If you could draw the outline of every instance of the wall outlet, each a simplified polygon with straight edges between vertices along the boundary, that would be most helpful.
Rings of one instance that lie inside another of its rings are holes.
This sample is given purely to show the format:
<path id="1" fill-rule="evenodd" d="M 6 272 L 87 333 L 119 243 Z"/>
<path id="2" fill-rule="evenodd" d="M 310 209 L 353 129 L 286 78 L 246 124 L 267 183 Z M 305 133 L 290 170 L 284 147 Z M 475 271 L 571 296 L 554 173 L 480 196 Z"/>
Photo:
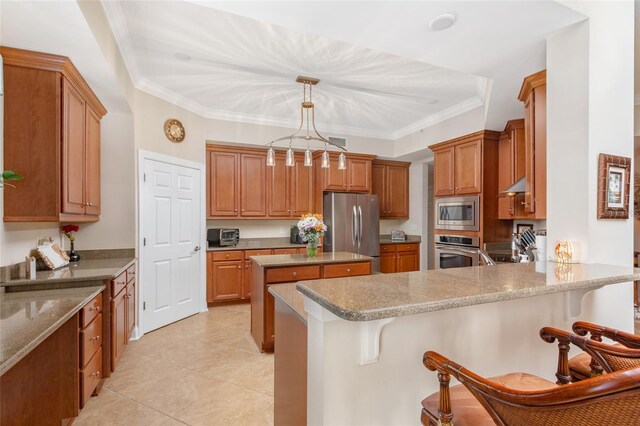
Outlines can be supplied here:
<path id="1" fill-rule="evenodd" d="M 288 235 L 287 234 L 287 229 L 284 227 L 280 227 L 279 229 L 279 233 L 284 236 Z"/>
<path id="2" fill-rule="evenodd" d="M 418 229 L 418 228 L 417 224 L 413 223 L 410 223 L 408 226 L 409 231 L 417 231 Z"/>

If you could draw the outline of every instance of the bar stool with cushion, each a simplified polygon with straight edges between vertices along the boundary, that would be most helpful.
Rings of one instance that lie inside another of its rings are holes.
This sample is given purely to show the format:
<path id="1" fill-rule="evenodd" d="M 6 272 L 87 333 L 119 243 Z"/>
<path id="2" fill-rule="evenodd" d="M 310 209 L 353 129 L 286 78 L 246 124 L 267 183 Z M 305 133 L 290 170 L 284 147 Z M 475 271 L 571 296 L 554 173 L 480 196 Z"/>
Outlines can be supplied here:
<path id="1" fill-rule="evenodd" d="M 424 425 L 475 425 L 532 426 L 574 425 L 579 426 L 613 424 L 620 426 L 637 426 L 640 415 L 640 368 L 618 371 L 578 382 L 560 386 L 538 377 L 519 373 L 488 379 L 480 376 L 437 353 L 429 351 L 424 354 L 423 363 L 429 370 L 438 372 L 440 391 L 422 402 L 421 420 Z M 449 388 L 450 376 L 455 376 L 462 384 Z M 439 403 L 434 406 L 434 397 Z"/>

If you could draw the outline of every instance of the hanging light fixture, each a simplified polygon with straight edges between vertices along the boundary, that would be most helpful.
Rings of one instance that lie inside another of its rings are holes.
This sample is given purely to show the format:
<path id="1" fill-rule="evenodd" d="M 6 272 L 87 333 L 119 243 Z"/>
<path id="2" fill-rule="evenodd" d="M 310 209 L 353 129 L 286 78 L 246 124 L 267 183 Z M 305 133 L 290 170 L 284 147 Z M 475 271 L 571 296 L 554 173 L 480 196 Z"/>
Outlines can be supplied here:
<path id="1" fill-rule="evenodd" d="M 317 130 L 315 124 L 315 105 L 312 100 L 312 87 L 318 84 L 320 80 L 315 78 L 309 77 L 298 76 L 295 81 L 303 84 L 303 100 L 301 104 L 301 111 L 300 126 L 294 134 L 275 139 L 269 143 L 270 147 L 267 156 L 267 166 L 275 166 L 275 154 L 273 151 L 273 144 L 283 141 L 289 140 L 289 147 L 287 151 L 286 162 L 287 167 L 295 165 L 292 144 L 294 140 L 307 140 L 307 149 L 305 152 L 304 164 L 307 168 L 312 166 L 312 155 L 309 145 L 309 141 L 318 141 L 324 143 L 324 151 L 322 155 L 321 168 L 330 168 L 329 154 L 327 151 L 327 145 L 334 146 L 342 151 L 339 157 L 338 165 L 338 169 L 342 170 L 346 169 L 346 163 L 345 148 L 332 142 L 331 140 L 321 135 Z M 307 96 L 307 85 L 308 87 L 308 99 Z M 304 126 L 305 131 L 302 130 Z"/>
<path id="2" fill-rule="evenodd" d="M 267 161 L 267 166 L 275 166 L 275 153 L 272 145 L 271 145 L 267 152 L 267 156 L 266 163 Z"/>

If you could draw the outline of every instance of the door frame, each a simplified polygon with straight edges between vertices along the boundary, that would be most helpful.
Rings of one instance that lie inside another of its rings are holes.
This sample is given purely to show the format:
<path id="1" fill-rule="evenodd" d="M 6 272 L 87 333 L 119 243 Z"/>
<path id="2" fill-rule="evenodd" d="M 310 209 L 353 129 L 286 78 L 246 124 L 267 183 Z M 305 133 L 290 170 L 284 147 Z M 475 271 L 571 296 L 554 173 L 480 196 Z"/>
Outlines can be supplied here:
<path id="1" fill-rule="evenodd" d="M 138 148 L 137 175 L 137 232 L 136 249 L 138 260 L 137 265 L 137 276 L 138 318 L 132 340 L 136 340 L 144 335 L 144 322 L 143 307 L 144 301 L 145 279 L 143 267 L 145 258 L 145 251 L 142 242 L 144 238 L 144 230 L 141 219 L 145 213 L 144 203 L 145 195 L 144 164 L 146 160 L 156 161 L 200 171 L 200 203 L 199 244 L 201 248 L 199 252 L 200 259 L 198 300 L 199 312 L 204 312 L 208 311 L 206 300 L 206 252 L 207 246 L 205 237 L 206 221 L 206 190 L 205 185 L 206 181 L 205 164 L 182 159 L 175 157 L 144 150 Z"/>

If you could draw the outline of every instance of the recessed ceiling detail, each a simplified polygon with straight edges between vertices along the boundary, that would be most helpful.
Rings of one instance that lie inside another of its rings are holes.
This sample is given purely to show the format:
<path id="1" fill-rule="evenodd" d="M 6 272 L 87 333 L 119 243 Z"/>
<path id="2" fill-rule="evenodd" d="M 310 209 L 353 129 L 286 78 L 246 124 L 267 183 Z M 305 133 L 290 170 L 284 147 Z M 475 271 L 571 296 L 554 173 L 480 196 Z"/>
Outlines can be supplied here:
<path id="1" fill-rule="evenodd" d="M 345 134 L 395 139 L 484 104 L 487 82 L 486 78 L 444 68 L 328 38 L 278 26 L 183 1 L 161 2 L 108 1 L 103 4 L 134 84 L 140 89 L 208 118 L 298 128 L 295 118 L 299 113 L 299 85 L 294 82 L 296 75 L 312 75 L 321 79 L 323 83 L 314 89 L 314 100 L 320 106 L 316 113 L 316 124 L 330 134 Z"/>

